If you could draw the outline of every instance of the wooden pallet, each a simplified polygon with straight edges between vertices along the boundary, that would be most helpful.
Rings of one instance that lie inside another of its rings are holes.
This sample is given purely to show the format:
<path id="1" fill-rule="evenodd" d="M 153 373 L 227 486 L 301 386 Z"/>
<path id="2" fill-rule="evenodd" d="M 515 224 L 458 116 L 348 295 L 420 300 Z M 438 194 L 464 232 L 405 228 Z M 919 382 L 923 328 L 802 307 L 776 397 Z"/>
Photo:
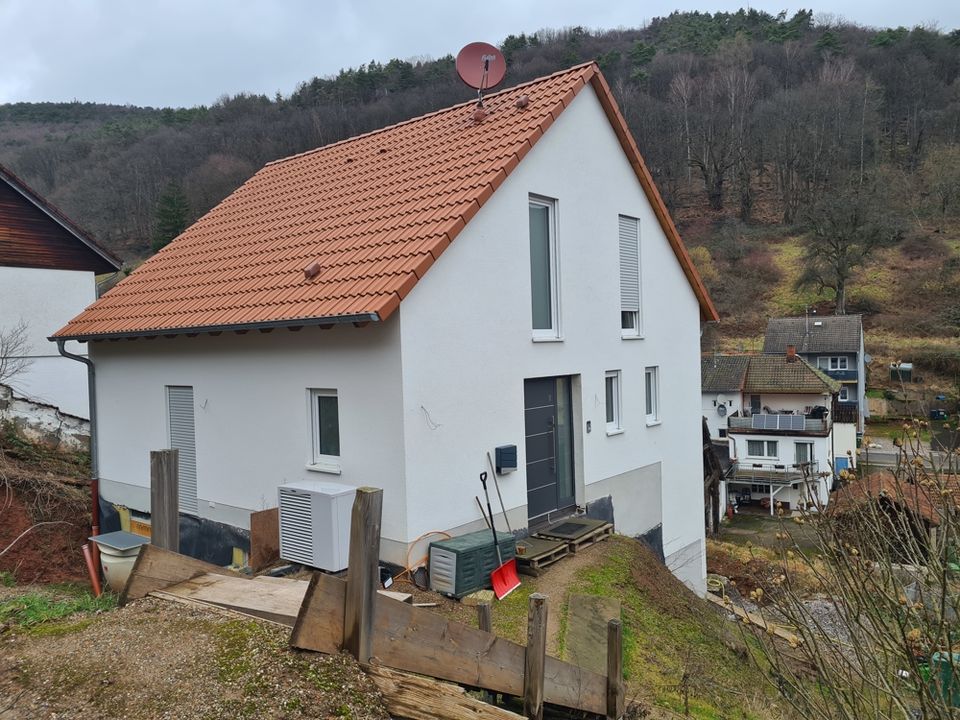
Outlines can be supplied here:
<path id="1" fill-rule="evenodd" d="M 584 532 L 573 538 L 569 537 L 559 537 L 550 534 L 550 527 L 535 534 L 535 537 L 554 540 L 559 540 L 566 543 L 570 553 L 576 553 L 581 550 L 605 539 L 613 534 L 614 526 L 610 523 L 595 521 L 597 523 L 591 527 L 585 527 Z"/>
<path id="2" fill-rule="evenodd" d="M 536 577 L 540 575 L 546 568 L 565 557 L 570 553 L 567 542 L 563 540 L 554 540 L 531 536 L 517 542 L 517 553 L 516 558 L 519 571 L 524 574 Z"/>

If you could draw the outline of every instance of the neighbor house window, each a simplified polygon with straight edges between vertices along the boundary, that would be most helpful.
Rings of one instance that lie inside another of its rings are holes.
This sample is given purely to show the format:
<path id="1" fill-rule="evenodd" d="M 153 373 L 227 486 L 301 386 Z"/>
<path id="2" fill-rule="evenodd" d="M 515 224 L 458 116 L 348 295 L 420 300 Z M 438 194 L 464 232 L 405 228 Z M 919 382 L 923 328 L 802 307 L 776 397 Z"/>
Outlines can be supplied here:
<path id="1" fill-rule="evenodd" d="M 531 197 L 529 205 L 530 261 L 532 323 L 533 338 L 556 338 L 560 337 L 559 326 L 559 317 L 558 264 L 556 234 L 556 201 Z"/>
<path id="2" fill-rule="evenodd" d="M 340 459 L 340 439 L 338 397 L 336 390 L 328 389 L 312 389 L 310 393 L 312 436 L 312 464 L 319 469 L 338 472 Z"/>
<path id="3" fill-rule="evenodd" d="M 838 396 L 838 401 L 845 402 L 849 401 L 849 391 L 848 387 L 844 386 L 840 389 Z"/>
<path id="4" fill-rule="evenodd" d="M 774 458 L 778 457 L 778 445 L 777 441 L 748 440 L 747 445 L 748 456 L 760 458 Z"/>
<path id="5" fill-rule="evenodd" d="M 750 398 L 751 414 L 757 414 L 761 413 L 761 395 L 751 395 Z"/>
<path id="6" fill-rule="evenodd" d="M 638 219 L 620 215 L 619 220 L 620 295 L 621 333 L 623 337 L 639 337 L 641 333 L 640 310 L 640 298 L 639 225 Z"/>
<path id="7" fill-rule="evenodd" d="M 621 419 L 621 410 L 622 406 L 621 395 L 621 371 L 616 370 L 614 371 L 608 371 L 605 376 L 605 391 L 606 425 L 608 433 L 618 432 L 622 430 Z"/>
<path id="8" fill-rule="evenodd" d="M 658 367 L 647 367 L 645 370 L 645 400 L 646 420 L 649 425 L 660 421 L 659 408 L 659 388 Z"/>
<path id="9" fill-rule="evenodd" d="M 813 444 L 804 442 L 795 442 L 795 464 L 800 465 L 806 464 L 812 462 L 813 458 Z"/>
<path id="10" fill-rule="evenodd" d="M 820 356 L 818 359 L 818 366 L 820 369 L 833 371 L 840 370 L 848 370 L 848 358 L 844 356 Z"/>

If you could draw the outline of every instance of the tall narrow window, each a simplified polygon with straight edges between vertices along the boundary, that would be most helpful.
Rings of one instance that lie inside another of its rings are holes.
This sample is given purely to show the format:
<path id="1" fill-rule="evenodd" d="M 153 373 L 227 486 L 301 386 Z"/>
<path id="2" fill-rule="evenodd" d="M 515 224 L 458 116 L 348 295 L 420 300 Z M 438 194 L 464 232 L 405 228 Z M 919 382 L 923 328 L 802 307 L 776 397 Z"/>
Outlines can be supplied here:
<path id="1" fill-rule="evenodd" d="M 813 461 L 813 444 L 805 442 L 795 442 L 795 465 L 804 465 Z"/>
<path id="2" fill-rule="evenodd" d="M 641 333 L 640 310 L 640 275 L 639 252 L 639 220 L 621 215 L 619 219 L 620 295 L 621 333 L 623 337 L 638 337 Z"/>
<path id="3" fill-rule="evenodd" d="M 558 286 L 556 230 L 555 224 L 556 204 L 550 200 L 531 198 L 529 204 L 530 259 L 532 321 L 533 337 L 538 338 L 559 338 L 558 305 Z"/>
<path id="4" fill-rule="evenodd" d="M 328 389 L 315 389 L 310 391 L 313 444 L 312 463 L 318 469 L 338 472 L 340 455 L 339 414 L 337 391 Z"/>
<path id="5" fill-rule="evenodd" d="M 645 370 L 645 391 L 646 403 L 645 407 L 647 424 L 653 424 L 660 421 L 659 406 L 659 390 L 658 367 L 647 367 Z"/>
<path id="6" fill-rule="evenodd" d="M 618 432 L 622 429 L 621 418 L 622 403 L 621 398 L 621 373 L 618 369 L 614 371 L 608 371 L 605 375 L 605 392 L 606 426 L 608 434 Z"/>
<path id="7" fill-rule="evenodd" d="M 193 386 L 166 386 L 167 399 L 168 431 L 169 448 L 178 450 L 179 511 L 195 515 L 198 513 L 194 399 Z"/>

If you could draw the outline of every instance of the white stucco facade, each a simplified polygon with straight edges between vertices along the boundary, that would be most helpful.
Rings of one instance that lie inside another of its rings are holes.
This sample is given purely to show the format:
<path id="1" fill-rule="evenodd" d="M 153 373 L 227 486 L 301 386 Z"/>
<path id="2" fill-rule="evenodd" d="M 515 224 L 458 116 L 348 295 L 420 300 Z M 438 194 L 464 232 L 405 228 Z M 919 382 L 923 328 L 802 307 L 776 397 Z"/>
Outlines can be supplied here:
<path id="1" fill-rule="evenodd" d="M 65 413 L 84 418 L 89 416 L 86 368 L 82 364 L 59 355 L 56 345 L 46 339 L 96 299 L 96 281 L 94 272 L 0 266 L 0 332 L 8 331 L 23 320 L 28 326 L 28 348 L 26 354 L 30 366 L 7 382 L 17 395 L 34 401 L 55 406 Z M 67 350 L 80 354 L 86 354 L 86 345 L 68 341 Z"/>
<path id="2" fill-rule="evenodd" d="M 365 326 L 177 338 L 94 343 L 91 354 L 97 366 L 101 492 L 106 501 L 149 510 L 149 451 L 167 446 L 165 386 L 189 385 L 194 391 L 199 516 L 246 528 L 250 512 L 275 506 L 278 484 L 316 477 L 384 488 L 382 558 L 404 564 L 410 544 L 432 529 L 459 532 L 484 527 L 473 496 L 482 493 L 479 477 L 496 445 L 518 446 L 518 470 L 499 479 L 513 529 L 527 526 L 527 494 L 524 449 L 524 379 L 560 376 L 571 378 L 576 503 L 582 505 L 611 496 L 617 531 L 636 536 L 662 524 L 663 549 L 669 567 L 694 589 L 704 590 L 705 570 L 699 387 L 699 304 L 590 86 L 582 91 L 386 321 Z M 560 338 L 546 343 L 532 339 L 529 219 L 530 194 L 556 201 Z M 643 337 L 621 338 L 618 239 L 618 215 L 639 219 Z M 309 389 L 336 389 L 339 404 L 340 474 L 337 478 L 312 470 Z M 605 418 L 605 372 L 621 371 L 621 432 L 607 433 Z M 658 419 L 647 422 L 644 371 L 658 368 Z"/>
<path id="3" fill-rule="evenodd" d="M 701 415 L 706 418 L 711 438 L 721 438 L 720 430 L 727 430 L 727 418 L 735 414 L 743 415 L 743 405 L 741 393 L 737 391 L 730 391 L 726 392 L 705 392 L 701 394 Z M 722 404 L 725 408 L 725 415 L 718 414 L 718 407 Z"/>

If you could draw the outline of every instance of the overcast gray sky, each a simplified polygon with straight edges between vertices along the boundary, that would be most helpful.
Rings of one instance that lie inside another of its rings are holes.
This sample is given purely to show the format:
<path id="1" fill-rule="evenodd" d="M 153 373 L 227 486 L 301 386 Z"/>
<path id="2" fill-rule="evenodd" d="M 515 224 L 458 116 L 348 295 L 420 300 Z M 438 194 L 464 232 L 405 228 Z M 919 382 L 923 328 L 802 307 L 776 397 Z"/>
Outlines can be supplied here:
<path id="1" fill-rule="evenodd" d="M 592 28 L 636 27 L 673 10 L 733 10 L 747 5 L 774 13 L 798 9 L 777 0 L 633 0 L 579 1 L 465 0 L 434 1 L 400 0 L 104 0 L 0 0 L 0 32 L 4 56 L 0 68 L 0 102 L 77 100 L 156 106 L 188 106 L 211 103 L 222 95 L 243 92 L 287 95 L 302 81 L 370 61 L 454 54 L 466 43 L 479 39 L 496 44 L 509 34 L 578 25 Z M 826 12 L 868 26 L 935 24 L 946 31 L 960 26 L 960 0 L 831 0 L 812 7 L 815 13 Z"/>

